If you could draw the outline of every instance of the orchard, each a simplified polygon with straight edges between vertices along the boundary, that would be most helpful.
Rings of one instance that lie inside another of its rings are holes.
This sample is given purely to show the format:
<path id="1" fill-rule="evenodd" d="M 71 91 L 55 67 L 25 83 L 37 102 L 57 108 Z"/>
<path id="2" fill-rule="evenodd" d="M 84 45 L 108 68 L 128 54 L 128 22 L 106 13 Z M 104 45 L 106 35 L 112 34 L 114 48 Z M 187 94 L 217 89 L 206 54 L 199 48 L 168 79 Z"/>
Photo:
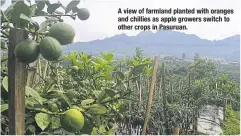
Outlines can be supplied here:
<path id="1" fill-rule="evenodd" d="M 114 53 L 108 53 L 100 52 L 100 56 L 94 56 L 80 52 L 72 52 L 66 55 L 61 48 L 73 43 L 77 31 L 69 24 L 64 21 L 63 17 L 68 17 L 74 20 L 78 19 L 82 21 L 88 20 L 92 14 L 85 8 L 77 8 L 81 0 L 72 0 L 66 7 L 59 1 L 56 3 L 51 3 L 47 0 L 24 1 L 20 0 L 12 0 L 11 4 L 5 11 L 1 11 L 1 131 L 1 135 L 52 135 L 57 134 L 86 135 L 97 135 L 132 134 L 131 128 L 140 127 L 141 134 L 162 134 L 166 135 L 179 134 L 198 134 L 197 129 L 197 121 L 200 109 L 206 105 L 213 105 L 217 107 L 228 107 L 230 111 L 239 110 L 239 82 L 229 79 L 226 75 L 218 73 L 214 64 L 208 60 L 198 59 L 184 66 L 176 65 L 174 61 L 160 60 L 156 56 L 153 61 L 151 58 L 143 56 L 140 48 L 136 48 L 136 53 L 132 58 L 115 59 Z M 223 129 L 227 129 L 233 134 L 239 133 L 239 130 L 231 130 L 225 125 Z M 33 20 L 39 17 L 45 18 L 44 22 L 39 23 Z M 7 1 L 1 0 L 1 6 Z M 61 8 L 64 12 L 59 11 Z"/>

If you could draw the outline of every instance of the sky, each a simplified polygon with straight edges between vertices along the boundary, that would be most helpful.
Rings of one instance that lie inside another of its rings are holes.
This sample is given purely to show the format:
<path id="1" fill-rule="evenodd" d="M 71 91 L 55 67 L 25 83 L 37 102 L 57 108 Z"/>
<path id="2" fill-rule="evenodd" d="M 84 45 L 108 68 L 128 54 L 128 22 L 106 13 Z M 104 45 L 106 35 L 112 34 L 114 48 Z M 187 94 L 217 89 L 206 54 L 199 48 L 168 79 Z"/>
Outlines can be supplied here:
<path id="1" fill-rule="evenodd" d="M 118 25 L 123 24 L 117 21 L 119 16 L 128 16 L 118 14 L 118 9 L 133 8 L 137 9 L 146 8 L 159 9 L 157 8 L 167 9 L 171 8 L 173 9 L 180 8 L 178 9 L 192 8 L 199 9 L 197 8 L 220 9 L 234 9 L 234 14 L 230 15 L 226 15 L 230 18 L 230 22 L 212 23 L 183 23 L 183 25 L 187 25 L 188 29 L 182 32 L 189 34 L 194 34 L 203 39 L 214 40 L 218 40 L 226 38 L 235 35 L 240 34 L 240 4 L 240 0 L 82 0 L 77 7 L 81 8 L 85 8 L 89 10 L 90 16 L 88 20 L 84 21 L 78 19 L 74 20 L 68 17 L 64 17 L 64 21 L 72 26 L 76 30 L 75 42 L 79 41 L 84 42 L 111 37 L 115 35 L 124 33 L 130 36 L 137 35 L 140 31 L 133 30 L 129 31 L 122 31 L 118 30 Z M 206 16 L 208 17 L 212 16 L 211 14 L 207 15 L 189 15 L 183 14 L 175 17 L 188 17 L 193 16 L 201 17 Z M 11 2 L 10 0 L 6 0 L 6 3 L 0 9 L 5 9 L 9 6 Z M 157 17 L 168 17 L 168 15 L 146 15 L 144 16 Z M 60 0 L 62 4 L 66 6 L 71 0 Z M 34 18 L 34 20 L 40 23 L 44 20 L 41 18 Z M 134 25 L 140 24 L 143 25 L 147 25 L 144 23 L 134 23 Z M 57 2 L 57 0 L 50 0 L 51 3 Z M 131 16 L 137 16 L 135 15 L 128 15 Z M 61 8 L 58 10 L 61 11 Z"/>

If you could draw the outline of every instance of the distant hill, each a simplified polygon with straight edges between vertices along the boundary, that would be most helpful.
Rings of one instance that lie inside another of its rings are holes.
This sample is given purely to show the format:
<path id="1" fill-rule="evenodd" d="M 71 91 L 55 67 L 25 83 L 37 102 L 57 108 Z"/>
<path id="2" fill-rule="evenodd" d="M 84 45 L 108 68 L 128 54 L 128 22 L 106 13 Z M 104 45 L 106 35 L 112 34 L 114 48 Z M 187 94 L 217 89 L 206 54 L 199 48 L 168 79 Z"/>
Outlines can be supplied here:
<path id="1" fill-rule="evenodd" d="M 64 47 L 64 51 L 81 51 L 85 53 L 90 53 L 96 55 L 101 51 L 105 52 L 108 51 L 115 51 L 115 56 L 120 57 L 128 56 L 132 56 L 135 51 L 135 46 L 140 46 L 143 51 L 144 55 L 150 56 L 159 55 L 169 55 L 179 57 L 181 57 L 184 52 L 188 58 L 192 58 L 195 53 L 199 53 L 200 57 L 222 58 L 230 62 L 236 61 L 240 61 L 240 36 L 238 35 L 226 38 L 222 40 L 216 40 L 212 41 L 200 38 L 195 35 L 191 34 L 187 34 L 179 32 L 173 31 L 159 31 L 155 33 L 149 31 L 145 31 L 147 32 L 142 32 L 135 36 L 128 36 L 124 34 L 117 35 L 112 37 L 101 40 L 96 40 L 88 42 L 79 42 L 69 45 L 69 50 L 67 45 Z"/>

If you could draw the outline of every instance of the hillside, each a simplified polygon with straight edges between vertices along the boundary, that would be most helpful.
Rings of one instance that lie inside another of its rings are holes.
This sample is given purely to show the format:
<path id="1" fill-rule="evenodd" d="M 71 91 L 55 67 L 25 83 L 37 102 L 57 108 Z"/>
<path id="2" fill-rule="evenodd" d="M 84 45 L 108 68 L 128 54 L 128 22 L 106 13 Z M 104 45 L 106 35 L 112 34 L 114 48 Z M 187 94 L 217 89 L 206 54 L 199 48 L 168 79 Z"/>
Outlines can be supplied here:
<path id="1" fill-rule="evenodd" d="M 159 31 L 155 33 L 148 31 L 150 32 L 142 32 L 135 36 L 128 36 L 124 34 L 118 35 L 108 38 L 101 40 L 96 40 L 88 42 L 78 42 L 73 44 L 69 46 L 70 51 L 76 50 L 77 51 L 81 51 L 86 53 L 97 54 L 101 51 L 115 51 L 115 55 L 119 57 L 127 56 L 131 56 L 134 52 L 136 46 L 140 46 L 143 51 L 144 49 L 144 54 L 148 56 L 161 55 L 170 55 L 178 57 L 181 57 L 182 54 L 185 53 L 187 57 L 193 57 L 195 53 L 199 53 L 200 57 L 207 57 L 222 58 L 229 62 L 238 61 L 240 60 L 240 36 L 238 35 L 226 38 L 222 40 L 216 40 L 212 41 L 200 38 L 195 35 L 191 34 L 187 34 L 179 32 L 173 31 Z M 65 46 L 64 49 L 66 51 L 69 49 Z"/>

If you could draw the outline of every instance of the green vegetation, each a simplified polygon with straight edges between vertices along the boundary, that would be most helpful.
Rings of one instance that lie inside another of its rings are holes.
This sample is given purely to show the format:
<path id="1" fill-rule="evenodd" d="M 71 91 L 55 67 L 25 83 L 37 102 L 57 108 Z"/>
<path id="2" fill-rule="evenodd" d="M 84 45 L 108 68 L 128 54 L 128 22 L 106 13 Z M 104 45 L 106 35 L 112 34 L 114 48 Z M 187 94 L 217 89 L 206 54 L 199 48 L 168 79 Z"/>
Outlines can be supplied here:
<path id="1" fill-rule="evenodd" d="M 228 105 L 226 109 L 226 114 L 225 119 L 226 117 L 225 122 L 224 120 L 222 127 L 224 136 L 225 135 L 239 135 L 240 133 L 240 111 L 234 111 L 231 106 L 232 105 Z"/>
<path id="2" fill-rule="evenodd" d="M 229 77 L 229 79 L 234 80 L 238 82 L 240 82 L 240 64 L 223 64 L 218 66 L 218 71 L 221 73 L 226 73 Z"/>
<path id="3" fill-rule="evenodd" d="M 68 16 L 74 20 L 77 15 L 81 20 L 85 20 L 89 18 L 89 14 L 87 10 L 77 8 L 79 1 L 72 1 L 65 7 L 60 3 L 54 3 L 50 4 L 49 1 L 37 1 L 28 5 L 23 1 L 14 1 L 8 9 L 1 13 L 3 18 L 2 25 L 1 37 L 6 45 L 5 52 L 8 52 L 9 46 L 14 46 L 9 44 L 9 31 L 18 28 L 26 31 L 26 39 L 38 43 L 22 44 L 16 48 L 16 54 L 18 54 L 18 47 L 22 51 L 32 49 L 23 46 L 29 45 L 34 46 L 38 44 L 40 56 L 36 57 L 37 49 L 29 54 L 25 54 L 30 60 L 23 58 L 21 61 L 26 63 L 35 62 L 28 65 L 27 85 L 16 85 L 25 89 L 25 134 L 28 135 L 79 135 L 83 134 L 94 135 L 111 135 L 115 132 L 121 132 L 117 129 L 124 125 L 129 129 L 131 124 L 134 127 L 143 125 L 146 106 L 151 80 L 153 69 L 153 59 L 145 56 L 143 56 L 141 48 L 136 48 L 136 52 L 133 57 L 116 60 L 113 52 L 100 52 L 100 56 L 93 56 L 80 52 L 73 52 L 69 54 L 63 54 L 60 49 L 61 45 L 72 42 L 74 34 L 69 37 L 56 37 L 56 35 L 49 36 L 49 30 L 56 24 L 63 22 L 62 15 Z M 180 134 L 198 134 L 197 129 L 197 120 L 199 116 L 198 112 L 206 105 L 225 106 L 230 103 L 234 109 L 239 110 L 240 102 L 239 104 L 240 95 L 239 82 L 230 78 L 230 75 L 219 71 L 217 65 L 209 60 L 205 59 L 200 59 L 196 53 L 195 61 L 191 63 L 183 61 L 174 60 L 166 58 L 159 60 L 159 65 L 151 110 L 151 114 L 147 129 L 149 133 L 168 135 L 173 133 L 173 127 L 178 127 L 180 130 Z M 1 133 L 3 136 L 9 134 L 9 128 L 10 124 L 8 116 L 9 90 L 9 78 L 14 72 L 7 67 L 8 61 L 13 61 L 7 56 L 1 56 L 1 118 L 2 122 Z M 37 16 L 45 16 L 46 20 L 39 25 L 31 19 Z M 65 10 L 65 14 L 56 10 L 61 7 Z M 227 112 L 227 119 L 232 115 Z M 43 10 L 46 5 L 47 11 Z M 16 55 L 18 57 L 24 54 L 20 52 L 21 55 Z M 121 134 L 127 134 L 122 131 Z"/>

